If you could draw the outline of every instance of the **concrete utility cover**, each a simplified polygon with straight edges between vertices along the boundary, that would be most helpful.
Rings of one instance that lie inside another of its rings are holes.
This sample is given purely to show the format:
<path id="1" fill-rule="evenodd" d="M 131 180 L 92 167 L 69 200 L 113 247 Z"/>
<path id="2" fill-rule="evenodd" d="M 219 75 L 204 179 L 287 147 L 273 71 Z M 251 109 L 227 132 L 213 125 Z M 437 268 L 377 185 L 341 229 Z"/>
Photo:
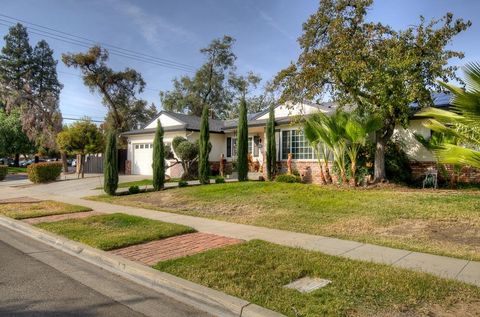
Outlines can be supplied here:
<path id="1" fill-rule="evenodd" d="M 303 277 L 284 286 L 286 288 L 294 289 L 302 293 L 310 293 L 331 283 L 331 281 L 326 279 L 317 278 Z"/>

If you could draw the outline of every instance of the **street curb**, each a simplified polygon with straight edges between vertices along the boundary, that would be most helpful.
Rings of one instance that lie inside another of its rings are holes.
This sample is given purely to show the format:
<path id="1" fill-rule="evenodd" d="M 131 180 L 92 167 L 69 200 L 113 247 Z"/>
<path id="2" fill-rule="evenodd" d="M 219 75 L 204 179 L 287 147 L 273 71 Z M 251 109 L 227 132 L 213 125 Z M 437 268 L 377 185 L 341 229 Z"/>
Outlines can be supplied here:
<path id="1" fill-rule="evenodd" d="M 95 248 L 53 234 L 20 221 L 0 215 L 0 225 L 15 231 L 60 250 L 122 277 L 166 295 L 178 301 L 204 311 L 215 316 L 266 317 L 279 317 L 283 315 L 254 304 L 242 299 L 212 289 L 154 269 Z"/>

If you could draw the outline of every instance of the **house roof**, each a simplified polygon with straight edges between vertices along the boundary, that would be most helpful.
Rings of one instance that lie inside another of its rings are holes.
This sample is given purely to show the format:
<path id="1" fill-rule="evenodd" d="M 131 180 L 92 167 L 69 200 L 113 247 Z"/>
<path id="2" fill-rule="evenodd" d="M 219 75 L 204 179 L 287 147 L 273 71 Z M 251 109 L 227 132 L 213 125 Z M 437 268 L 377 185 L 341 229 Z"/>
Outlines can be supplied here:
<path id="1" fill-rule="evenodd" d="M 165 114 L 181 123 L 180 125 L 170 126 L 163 127 L 165 131 L 200 131 L 201 123 L 201 117 L 168 111 L 161 111 L 157 117 L 152 122 L 158 119 L 161 114 Z M 238 119 L 227 120 L 209 119 L 210 132 L 217 133 L 224 133 L 225 131 L 237 128 L 238 124 Z M 258 119 L 268 113 L 268 108 L 263 111 L 247 115 L 248 127 L 264 126 L 268 119 Z M 452 97 L 450 93 L 433 93 L 432 96 L 434 107 L 446 107 L 450 106 L 451 97 Z M 303 104 L 316 108 L 325 113 L 329 113 L 333 112 L 338 108 L 338 104 L 335 102 L 325 102 L 320 104 L 309 102 L 303 102 Z M 145 128 L 122 133 L 124 136 L 140 134 L 151 134 L 155 132 L 155 128 Z M 289 123 L 293 120 L 294 116 L 288 116 L 286 117 L 276 118 L 276 124 L 282 124 Z M 409 106 L 413 109 L 418 108 L 418 103 L 414 102 Z"/>

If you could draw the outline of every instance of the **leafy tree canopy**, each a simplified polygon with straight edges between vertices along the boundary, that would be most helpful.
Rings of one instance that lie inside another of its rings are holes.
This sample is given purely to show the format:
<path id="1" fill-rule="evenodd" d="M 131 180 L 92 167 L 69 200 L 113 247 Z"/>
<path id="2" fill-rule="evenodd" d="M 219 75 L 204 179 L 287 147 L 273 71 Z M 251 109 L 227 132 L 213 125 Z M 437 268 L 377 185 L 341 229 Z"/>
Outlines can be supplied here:
<path id="1" fill-rule="evenodd" d="M 85 118 L 84 120 L 78 121 L 70 125 L 65 127 L 63 131 L 58 134 L 57 138 L 57 142 L 60 150 L 66 152 L 66 153 L 83 155 L 103 152 L 104 146 L 104 137 L 101 131 L 89 118 Z"/>
<path id="2" fill-rule="evenodd" d="M 98 46 L 94 46 L 85 53 L 72 53 L 62 54 L 62 61 L 69 67 L 79 68 L 82 71 L 84 83 L 91 91 L 100 93 L 103 98 L 103 104 L 108 108 L 107 121 L 108 128 L 112 128 L 118 131 L 127 131 L 138 127 L 138 125 L 145 124 L 156 116 L 156 108 L 153 106 L 148 107 L 146 102 L 137 98 L 137 94 L 143 93 L 145 83 L 140 73 L 131 68 L 127 68 L 122 71 L 115 71 L 106 64 L 109 58 L 108 51 Z"/>
<path id="3" fill-rule="evenodd" d="M 233 52 L 233 46 L 235 39 L 229 36 L 225 36 L 222 38 L 213 40 L 208 47 L 201 49 L 200 52 L 204 54 L 206 62 L 196 72 L 193 76 L 183 76 L 173 80 L 173 89 L 169 91 L 164 91 L 160 92 L 161 99 L 163 108 L 171 111 L 201 116 L 204 105 L 208 105 L 212 112 L 212 116 L 219 119 L 234 118 L 238 117 L 239 103 L 243 96 L 247 101 L 248 106 L 252 113 L 268 108 L 268 100 L 271 100 L 265 95 L 252 95 L 249 87 L 256 88 L 262 79 L 258 76 L 250 72 L 245 76 L 237 76 L 235 62 L 237 57 Z"/>
<path id="4" fill-rule="evenodd" d="M 35 147 L 33 143 L 28 139 L 27 135 L 23 132 L 19 110 L 14 110 L 8 116 L 5 111 L 0 109 L 0 156 L 11 156 L 17 154 L 23 154 L 25 155 L 34 153 Z"/>
<path id="5" fill-rule="evenodd" d="M 29 43 L 27 30 L 21 23 L 10 28 L 9 33 L 4 37 L 5 42 L 0 59 L 0 91 L 2 101 L 8 111 L 17 108 L 21 109 L 21 120 L 23 129 L 31 141 L 44 148 L 55 148 L 55 137 L 62 127 L 62 118 L 59 106 L 59 95 L 63 86 L 58 81 L 56 69 L 57 62 L 53 57 L 53 52 L 46 41 L 42 40 L 32 49 Z"/>
<path id="6" fill-rule="evenodd" d="M 417 101 L 420 106 L 432 105 L 431 91 L 442 89 L 435 81 L 440 78 L 444 80 L 457 79 L 455 66 L 448 66 L 448 61 L 453 57 L 462 58 L 463 53 L 446 49 L 452 38 L 469 27 L 471 23 L 459 19 L 455 20 L 450 12 L 442 18 L 428 22 L 422 17 L 417 25 L 398 31 L 380 23 L 366 21 L 366 13 L 374 0 L 321 0 L 317 12 L 313 14 L 303 26 L 303 34 L 299 39 L 302 52 L 296 62 L 280 72 L 274 82 L 283 89 L 282 101 L 291 100 L 316 100 L 328 95 L 343 105 L 355 105 L 357 110 L 364 113 L 374 113 L 380 116 L 384 124 L 376 134 L 377 149 L 375 167 L 375 178 L 385 179 L 384 146 L 391 137 L 396 125 L 407 126 L 410 113 L 410 104 Z"/>

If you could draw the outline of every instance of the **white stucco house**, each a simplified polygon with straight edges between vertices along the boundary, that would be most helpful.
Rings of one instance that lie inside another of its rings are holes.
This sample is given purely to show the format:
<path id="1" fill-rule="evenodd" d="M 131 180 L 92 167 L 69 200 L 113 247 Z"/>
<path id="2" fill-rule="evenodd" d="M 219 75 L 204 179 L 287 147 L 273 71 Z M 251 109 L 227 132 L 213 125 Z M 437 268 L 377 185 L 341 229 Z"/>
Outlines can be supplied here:
<path id="1" fill-rule="evenodd" d="M 162 111 L 156 119 L 142 129 L 130 131 L 122 134 L 127 140 L 128 145 L 127 166 L 127 173 L 143 175 L 152 175 L 152 162 L 153 140 L 158 118 L 165 130 L 164 141 L 169 146 L 175 136 L 181 136 L 193 142 L 199 138 L 200 122 L 200 117 L 166 111 Z M 285 167 L 288 153 L 293 153 L 293 163 L 299 171 L 310 168 L 313 182 L 316 178 L 317 162 L 313 155 L 313 150 L 304 138 L 301 126 L 297 121 L 298 115 L 306 115 L 320 111 L 328 114 L 336 111 L 336 104 L 330 102 L 321 104 L 307 103 L 275 106 L 277 159 L 281 168 Z M 218 164 L 223 154 L 228 163 L 235 159 L 236 153 L 236 146 L 237 120 L 220 120 L 210 119 L 210 140 L 212 147 L 209 159 L 212 165 Z M 399 128 L 394 132 L 406 145 L 406 151 L 413 161 L 428 163 L 434 161 L 432 154 L 416 141 L 414 133 L 422 134 L 426 138 L 430 137 L 431 131 L 422 125 L 422 119 L 413 118 L 408 129 Z M 254 161 L 258 161 L 259 165 L 263 167 L 265 154 L 265 129 L 268 118 L 268 111 L 248 115 L 249 149 Z M 434 99 L 436 107 L 449 107 L 450 96 L 446 94 L 435 94 Z M 166 172 L 170 177 L 179 177 L 182 172 L 181 167 L 178 165 Z"/>

